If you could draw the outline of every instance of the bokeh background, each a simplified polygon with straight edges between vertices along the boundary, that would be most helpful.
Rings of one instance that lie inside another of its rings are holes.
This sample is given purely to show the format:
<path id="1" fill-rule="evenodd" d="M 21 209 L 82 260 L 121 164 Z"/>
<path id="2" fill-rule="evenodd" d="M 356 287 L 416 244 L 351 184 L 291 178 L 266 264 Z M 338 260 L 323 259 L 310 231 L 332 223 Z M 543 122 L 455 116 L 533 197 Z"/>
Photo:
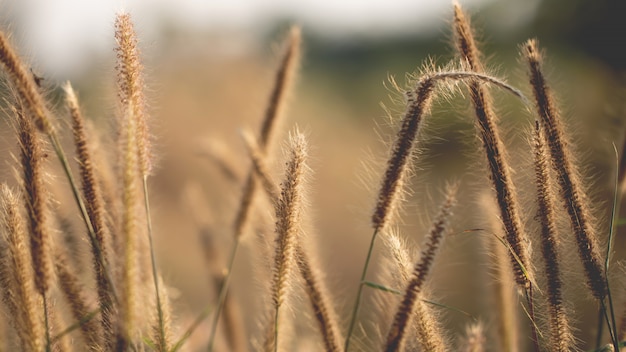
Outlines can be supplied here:
<path id="1" fill-rule="evenodd" d="M 172 294 L 177 320 L 182 331 L 198 311 L 216 298 L 199 245 L 198 221 L 211 227 L 225 259 L 230 248 L 232 223 L 244 176 L 249 165 L 240 135 L 241 129 L 257 130 L 265 107 L 282 41 L 290 25 L 301 25 L 304 38 L 302 66 L 288 108 L 280 139 L 297 125 L 309 137 L 311 148 L 310 208 L 311 238 L 342 317 L 347 320 L 371 233 L 369 219 L 393 127 L 402 109 L 396 92 L 385 84 L 391 76 L 404 83 L 406 73 L 416 72 L 428 59 L 441 66 L 454 59 L 451 33 L 452 3 L 438 0 L 334 1 L 243 0 L 229 1 L 171 0 L 141 1 L 0 1 L 0 21 L 48 88 L 53 105 L 61 106 L 59 85 L 70 79 L 79 93 L 84 112 L 107 134 L 115 113 L 115 93 L 113 24 L 115 13 L 124 9 L 132 14 L 142 48 L 158 161 L 151 185 L 159 263 Z M 464 0 L 460 4 L 470 12 L 491 72 L 529 94 L 523 62 L 519 58 L 519 45 L 532 36 L 538 38 L 547 55 L 546 69 L 572 131 L 571 139 L 580 156 L 584 177 L 590 188 L 602 235 L 606 233 L 612 199 L 615 158 L 612 143 L 621 151 L 625 127 L 626 101 L 626 2 L 615 0 L 529 0 Z M 481 205 L 489 186 L 479 143 L 474 131 L 472 111 L 461 89 L 436 102 L 424 135 L 410 194 L 396 228 L 415 250 L 439 204 L 446 183 L 460 181 L 460 204 L 453 225 L 453 236 L 447 241 L 431 281 L 433 299 L 459 308 L 493 325 L 493 304 L 486 296 L 490 276 L 480 234 L 462 230 L 485 228 L 494 214 Z M 504 93 L 494 92 L 521 199 L 527 206 L 523 215 L 532 230 L 533 212 L 528 134 L 533 118 L 524 105 Z M 264 277 L 253 269 L 269 260 L 259 255 L 253 233 L 237 260 L 232 293 L 245 313 L 248 331 L 254 331 L 261 311 Z M 596 329 L 592 303 L 579 285 L 574 284 L 570 298 L 574 307 L 586 306 L 576 312 L 581 339 L 588 342 Z M 376 305 L 368 292 L 362 317 L 368 337 L 360 336 L 364 345 L 376 343 L 376 330 L 385 335 L 387 326 L 379 326 Z M 240 181 L 231 181 L 206 153 L 209 147 L 226 157 Z M 6 155 L 2 178 L 12 179 L 12 160 L 7 154 L 15 145 L 10 127 L 1 134 Z M 468 317 L 443 311 L 451 337 L 464 330 Z M 386 254 L 381 241 L 370 276 L 375 282 Z M 272 150 L 277 181 L 281 176 L 281 142 Z M 205 325 L 192 339 L 200 346 L 206 337 Z M 574 267 L 568 275 L 582 282 Z M 624 241 L 619 236 L 616 248 L 623 251 Z M 306 309 L 301 297 L 296 311 Z M 314 329 L 303 327 L 304 334 L 315 334 Z M 261 216 L 271 209 L 259 209 Z"/>

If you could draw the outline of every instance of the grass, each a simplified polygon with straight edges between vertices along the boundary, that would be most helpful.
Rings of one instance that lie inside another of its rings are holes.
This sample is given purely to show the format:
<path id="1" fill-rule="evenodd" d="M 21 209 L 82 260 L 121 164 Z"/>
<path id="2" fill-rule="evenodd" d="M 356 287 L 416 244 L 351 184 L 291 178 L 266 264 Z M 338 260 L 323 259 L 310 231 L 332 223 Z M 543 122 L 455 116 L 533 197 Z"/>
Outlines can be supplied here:
<path id="1" fill-rule="evenodd" d="M 19 156 L 14 156 L 17 188 L 3 182 L 1 195 L 0 278 L 4 319 L 0 324 L 6 338 L 0 340 L 0 350 L 22 351 L 91 350 L 107 351 L 252 350 L 277 351 L 303 350 L 306 343 L 326 351 L 482 351 L 499 350 L 570 351 L 592 346 L 594 351 L 620 350 L 625 329 L 616 322 L 625 322 L 612 276 L 613 224 L 621 197 L 622 172 L 616 176 L 616 192 L 607 251 L 602 253 L 599 227 L 587 188 L 548 79 L 544 75 L 543 55 L 536 39 L 522 44 L 520 58 L 527 66 L 528 84 L 523 91 L 488 72 L 467 15 L 455 3 L 453 28 L 456 57 L 448 66 L 427 67 L 402 90 L 392 79 L 392 87 L 402 95 L 405 109 L 389 149 L 370 218 L 372 233 L 354 298 L 329 286 L 316 249 L 307 238 L 316 236 L 311 220 L 310 177 L 313 170 L 308 139 L 297 127 L 285 128 L 286 108 L 300 61 L 301 32 L 294 26 L 286 39 L 258 134 L 241 132 L 251 166 L 243 178 L 219 152 L 208 153 L 232 183 L 243 183 L 232 227 L 226 228 L 232 235 L 230 251 L 221 247 L 197 200 L 189 199 L 208 273 L 216 295 L 186 323 L 176 318 L 178 306 L 170 304 L 171 288 L 164 284 L 156 256 L 150 192 L 159 192 L 149 181 L 155 172 L 152 136 L 141 54 L 130 14 L 120 13 L 115 21 L 117 102 L 114 142 L 107 146 L 115 156 L 111 165 L 99 161 L 98 133 L 81 113 L 79 98 L 68 82 L 63 88 L 67 110 L 50 108 L 38 80 L 16 52 L 6 34 L 0 33 L 0 62 L 12 91 L 5 114 L 15 128 Z M 434 217 L 418 256 L 398 229 L 421 154 L 422 140 L 429 138 L 428 121 L 436 118 L 439 99 L 452 91 L 467 92 L 482 156 L 477 167 L 491 189 L 479 202 L 493 223 L 492 229 L 457 230 L 456 210 L 465 207 L 457 193 L 468 184 L 451 181 L 439 211 L 426 209 L 425 214 Z M 494 301 L 486 307 L 493 311 L 476 315 L 450 305 L 432 284 L 442 274 L 437 268 L 452 258 L 442 250 L 462 234 L 483 233 L 484 248 L 493 257 L 489 263 L 493 278 L 472 277 L 477 285 L 494 288 Z M 536 121 L 527 131 L 534 173 L 522 186 L 513 175 L 514 154 L 507 151 L 497 112 L 500 94 L 504 92 L 519 100 Z M 248 246 L 261 255 L 257 271 L 264 287 L 254 292 L 263 314 L 242 311 L 230 287 L 237 263 Z M 61 237 L 55 196 L 63 182 L 52 183 L 45 177 L 52 168 L 46 151 L 54 150 L 85 227 Z M 576 335 L 577 307 L 567 301 L 575 284 L 564 268 L 584 278 L 587 294 L 579 300 L 599 306 L 597 337 L 588 342 Z M 292 131 L 285 146 L 285 170 L 273 170 L 272 157 L 282 129 Z M 60 132 L 66 116 L 71 122 L 75 155 L 67 154 Z M 451 331 L 442 315 L 461 315 L 467 326 L 463 333 Z M 85 242 L 84 253 L 76 253 L 67 238 L 74 236 Z M 534 205 L 521 203 L 517 188 L 531 191 Z M 302 335 L 307 314 L 312 316 L 308 334 Z M 80 256 L 89 256 L 89 266 L 81 266 Z M 564 259 L 574 247 L 578 257 Z M 79 161 L 75 171 L 67 160 Z M 377 306 L 371 302 L 371 296 L 380 298 Z M 280 184 L 275 181 L 275 173 L 282 174 Z M 618 161 L 616 170 L 625 169 Z"/>

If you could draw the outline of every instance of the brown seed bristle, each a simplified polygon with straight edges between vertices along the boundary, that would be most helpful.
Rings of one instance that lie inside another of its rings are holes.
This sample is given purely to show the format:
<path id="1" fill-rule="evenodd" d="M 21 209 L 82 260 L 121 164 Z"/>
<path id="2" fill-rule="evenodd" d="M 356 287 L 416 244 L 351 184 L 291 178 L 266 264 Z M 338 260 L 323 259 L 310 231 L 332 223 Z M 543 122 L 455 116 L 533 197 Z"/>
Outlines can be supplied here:
<path id="1" fill-rule="evenodd" d="M 295 258 L 295 246 L 300 229 L 303 198 L 304 176 L 306 169 L 307 144 L 303 135 L 296 131 L 290 138 L 290 155 L 281 189 L 281 196 L 275 207 L 276 219 L 276 240 L 272 284 L 272 302 L 277 317 L 288 291 L 292 286 L 289 282 Z M 279 333 L 274 331 L 275 336 Z"/>
<path id="2" fill-rule="evenodd" d="M 274 202 L 279 199 L 280 191 L 271 179 L 265 160 L 266 158 L 263 154 L 263 152 L 252 134 L 245 131 L 242 134 L 245 144 L 248 153 L 252 162 L 254 172 L 262 184 L 265 191 L 268 195 L 271 201 Z"/>
<path id="3" fill-rule="evenodd" d="M 428 76 L 420 80 L 415 90 L 415 98 L 410 99 L 408 106 L 402 121 L 402 125 L 396 137 L 382 182 L 374 212 L 372 216 L 372 223 L 375 230 L 381 230 L 386 226 L 398 200 L 404 179 L 408 170 L 407 164 L 410 158 L 412 152 L 413 146 L 423 115 L 428 111 L 435 86 L 435 81 L 432 77 Z"/>
<path id="4" fill-rule="evenodd" d="M 563 352 L 575 349 L 569 324 L 563 304 L 559 254 L 557 248 L 556 216 L 553 209 L 555 198 L 550 187 L 551 181 L 548 171 L 547 153 L 544 146 L 542 130 L 538 121 L 536 121 L 534 138 L 535 168 L 535 180 L 537 191 L 538 210 L 537 214 L 541 227 L 541 248 L 544 261 L 544 273 L 548 289 L 548 295 L 550 330 L 550 350 Z"/>
<path id="5" fill-rule="evenodd" d="M 293 27 L 287 40 L 285 53 L 282 58 L 277 72 L 275 78 L 273 87 L 263 120 L 259 137 L 259 147 L 265 152 L 271 144 L 271 138 L 278 122 L 283 114 L 287 94 L 290 92 L 292 83 L 300 61 L 300 51 L 301 35 L 299 27 Z M 251 207 L 257 188 L 252 169 L 248 174 L 237 213 L 235 218 L 234 227 L 235 238 L 239 238 L 242 234 L 246 225 Z"/>
<path id="6" fill-rule="evenodd" d="M 456 202 L 456 187 L 452 187 L 448 189 L 446 199 L 433 223 L 426 240 L 426 244 L 422 252 L 419 260 L 414 267 L 411 279 L 404 292 L 402 300 L 395 315 L 391 328 L 387 336 L 385 347 L 385 351 L 398 351 L 402 350 L 404 345 L 406 336 L 405 332 L 412 319 L 417 316 L 416 311 L 416 307 L 424 309 L 426 308 L 417 306 L 423 304 L 420 300 L 424 283 L 430 271 L 438 249 L 447 229 L 447 226 L 452 209 Z M 428 351 L 441 351 L 445 350 L 445 345 L 439 341 L 444 341 L 439 335 L 432 334 L 433 330 L 429 329 L 418 329 L 421 330 L 419 343 Z M 429 326 L 429 322 L 425 321 L 420 325 Z"/>
<path id="7" fill-rule="evenodd" d="M 341 351 L 342 341 L 341 333 L 338 324 L 338 319 L 329 299 L 328 291 L 323 282 L 320 278 L 320 274 L 311 263 L 309 256 L 299 241 L 295 242 L 295 256 L 301 277 L 304 281 L 306 290 L 323 338 L 326 351 Z M 253 162 L 254 170 L 256 174 L 261 180 L 265 191 L 273 204 L 278 204 L 280 191 L 276 185 L 271 179 L 266 167 L 264 158 L 253 136 L 248 133 L 244 133 L 243 136 L 249 153 Z"/>
<path id="8" fill-rule="evenodd" d="M 109 263 L 108 256 L 110 233 L 106 221 L 106 212 L 101 188 L 94 169 L 94 163 L 92 157 L 92 148 L 88 141 L 87 133 L 77 98 L 69 81 L 65 86 L 66 102 L 72 122 L 74 141 L 79 164 L 83 194 L 86 200 L 85 205 L 96 236 L 97 243 L 93 243 L 91 247 L 99 301 L 101 312 L 103 328 L 106 336 L 112 336 L 113 319 L 112 315 L 113 293 L 106 276 L 106 271 Z"/>
<path id="9" fill-rule="evenodd" d="M 152 160 L 150 134 L 148 128 L 148 119 L 145 100 L 144 91 L 143 66 L 140 60 L 140 54 L 136 35 L 130 14 L 126 13 L 121 13 L 117 15 L 115 23 L 115 37 L 117 44 L 116 50 L 117 54 L 118 95 L 124 111 L 124 116 L 135 120 L 137 151 L 138 164 L 141 174 L 145 176 L 149 175 L 153 169 Z"/>
<path id="10" fill-rule="evenodd" d="M 79 277 L 72 267 L 68 264 L 66 256 L 61 250 L 57 250 L 55 254 L 55 265 L 59 284 L 61 289 L 65 296 L 75 320 L 80 323 L 80 328 L 89 348 L 95 349 L 102 345 L 102 327 L 98 319 L 92 318 L 85 321 L 93 310 L 86 296 L 87 289 L 80 281 Z"/>
<path id="11" fill-rule="evenodd" d="M 417 333 L 416 340 L 422 351 L 444 352 L 447 350 L 444 336 L 441 325 L 433 311 L 433 308 L 428 303 L 424 301 L 424 295 L 421 291 L 416 298 L 413 314 L 414 325 L 416 328 Z"/>
<path id="12" fill-rule="evenodd" d="M 15 116 L 18 127 L 18 136 L 21 153 L 22 175 L 22 186 L 24 190 L 27 211 L 29 222 L 30 241 L 32 261 L 35 272 L 35 286 L 42 295 L 49 291 L 52 280 L 53 272 L 51 253 L 51 240 L 50 229 L 48 221 L 49 213 L 47 201 L 48 193 L 45 185 L 43 168 L 44 154 L 42 143 L 30 119 L 24 116 L 24 111 L 14 107 Z"/>
<path id="13" fill-rule="evenodd" d="M 587 281 L 587 285 L 596 299 L 602 299 L 608 294 L 604 277 L 605 275 L 597 241 L 597 236 L 593 227 L 594 220 L 586 200 L 585 194 L 572 161 L 571 153 L 565 137 L 564 130 L 560 124 L 560 116 L 551 92 L 546 82 L 541 69 L 542 59 L 535 40 L 529 40 L 524 46 L 524 55 L 528 63 L 530 80 L 536 102 L 537 113 L 540 118 L 541 126 L 545 133 L 545 138 L 551 158 L 551 164 L 557 175 L 557 179 L 560 187 L 560 194 L 570 218 L 570 222 L 575 234 L 579 255 L 582 261 Z"/>
<path id="14" fill-rule="evenodd" d="M 269 147 L 272 140 L 272 135 L 276 128 L 277 122 L 283 114 L 285 108 L 287 95 L 291 92 L 291 87 L 293 83 L 300 61 L 301 31 L 299 27 L 291 27 L 285 52 L 283 56 L 274 80 L 274 84 L 265 113 L 259 137 L 259 144 L 266 149 Z"/>
<path id="15" fill-rule="evenodd" d="M 525 236 L 518 211 L 518 204 L 510 173 L 510 169 L 496 123 L 496 117 L 493 111 L 490 95 L 484 86 L 478 80 L 470 83 L 469 87 L 471 99 L 474 106 L 476 121 L 490 170 L 490 179 L 494 188 L 506 234 L 506 239 L 512 250 L 510 258 L 515 274 L 517 285 L 527 290 L 531 285 L 528 249 L 525 243 Z M 459 5 L 454 4 L 454 27 L 457 50 L 470 69 L 478 73 L 484 72 L 480 58 L 480 53 L 475 43 L 471 28 L 467 19 Z M 526 270 L 522 270 L 522 265 Z"/>
<path id="16" fill-rule="evenodd" d="M 38 129 L 47 133 L 52 133 L 53 129 L 44 100 L 32 75 L 29 71 L 26 66 L 20 59 L 4 33 L 0 31 L 0 62 L 4 67 L 17 91 L 20 98 L 24 103 L 29 115 L 33 118 Z"/>
<path id="17" fill-rule="evenodd" d="M 323 282 L 320 278 L 320 274 L 311 261 L 303 246 L 298 242 L 296 245 L 295 254 L 300 274 L 304 281 L 306 290 L 322 336 L 324 341 L 325 350 L 328 352 L 337 352 L 342 351 L 343 341 L 339 327 L 337 315 L 331 304 L 332 300 L 329 299 L 329 294 Z"/>
<path id="18" fill-rule="evenodd" d="M 44 328 L 41 319 L 43 315 L 43 308 L 40 296 L 35 289 L 33 282 L 34 273 L 32 268 L 30 251 L 27 241 L 28 235 L 24 218 L 20 206 L 20 198 L 14 194 L 6 184 L 2 184 L 0 196 L 1 197 L 3 230 L 0 243 L 0 289 L 3 293 L 3 299 L 12 317 L 9 321 L 17 333 L 23 351 L 43 351 L 43 345 Z"/>

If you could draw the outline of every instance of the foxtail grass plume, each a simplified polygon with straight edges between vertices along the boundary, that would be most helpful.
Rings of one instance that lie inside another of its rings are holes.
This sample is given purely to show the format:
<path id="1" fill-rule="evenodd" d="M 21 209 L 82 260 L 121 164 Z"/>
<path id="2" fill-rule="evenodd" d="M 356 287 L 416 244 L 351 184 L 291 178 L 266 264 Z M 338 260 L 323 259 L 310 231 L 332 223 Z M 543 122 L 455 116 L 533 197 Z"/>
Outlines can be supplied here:
<path id="1" fill-rule="evenodd" d="M 411 319 L 418 319 L 425 314 L 419 314 L 424 308 L 420 299 L 425 281 L 431 270 L 438 249 L 448 228 L 449 217 L 456 202 L 456 187 L 450 187 L 447 192 L 446 200 L 441 207 L 439 214 L 432 224 L 419 260 L 414 267 L 412 276 L 406 288 L 401 302 L 396 313 L 390 330 L 386 338 L 385 351 L 401 351 L 405 343 L 407 327 L 411 324 Z M 424 351 L 445 351 L 444 340 L 436 330 L 431 328 L 435 323 L 424 320 L 421 325 L 425 327 L 420 333 L 419 343 Z"/>
<path id="2" fill-rule="evenodd" d="M 331 302 L 329 293 L 321 277 L 321 274 L 300 241 L 295 244 L 295 256 L 297 265 L 301 276 L 304 282 L 306 291 L 323 339 L 325 348 L 327 352 L 334 352 L 341 351 L 342 343 L 342 339 L 337 316 Z M 253 163 L 254 169 L 257 176 L 261 181 L 267 194 L 273 204 L 278 204 L 280 191 L 272 180 L 267 169 L 264 158 L 253 136 L 249 133 L 244 132 L 242 135 Z"/>
<path id="3" fill-rule="evenodd" d="M 299 66 L 300 60 L 301 33 L 299 27 L 292 27 L 288 38 L 286 42 L 286 47 L 275 76 L 273 88 L 269 100 L 262 123 L 258 141 L 261 151 L 265 154 L 272 141 L 272 136 L 284 113 L 287 95 L 290 93 L 297 70 Z M 238 211 L 235 218 L 234 227 L 235 238 L 239 238 L 243 233 L 257 188 L 252 169 L 248 174 L 241 198 Z"/>
<path id="4" fill-rule="evenodd" d="M 126 13 L 121 13 L 117 15 L 115 23 L 115 34 L 117 58 L 117 64 L 116 69 L 118 77 L 118 94 L 125 118 L 133 119 L 136 136 L 137 152 L 137 156 L 138 164 L 141 175 L 150 175 L 153 166 L 152 162 L 150 134 L 148 128 L 148 119 L 144 91 L 143 66 L 140 59 L 140 54 L 136 35 L 130 14 Z"/>
<path id="5" fill-rule="evenodd" d="M 21 151 L 22 177 L 22 186 L 24 190 L 27 213 L 29 221 L 30 242 L 33 267 L 35 271 L 35 285 L 40 294 L 45 295 L 50 289 L 53 279 L 53 267 L 51 255 L 52 239 L 50 232 L 48 201 L 49 194 L 45 184 L 43 165 L 44 157 L 43 142 L 37 134 L 35 127 L 29 118 L 18 107 L 13 110 L 17 120 L 19 143 Z"/>
<path id="6" fill-rule="evenodd" d="M 274 321 L 276 325 L 274 333 L 274 344 L 275 348 L 279 345 L 278 334 L 279 311 L 287 295 L 287 291 L 291 289 L 293 285 L 289 281 L 295 262 L 295 249 L 301 225 L 304 185 L 304 179 L 306 171 L 307 145 L 305 138 L 300 132 L 296 131 L 290 138 L 290 155 L 281 189 L 281 195 L 275 207 L 276 217 L 276 241 L 272 283 L 272 300 L 275 311 Z"/>
<path id="7" fill-rule="evenodd" d="M 392 148 L 391 155 L 387 162 L 387 166 L 378 195 L 377 201 L 374 212 L 372 216 L 372 223 L 375 231 L 381 231 L 388 224 L 389 220 L 397 205 L 399 197 L 402 191 L 403 184 L 409 169 L 408 165 L 413 148 L 414 142 L 418 132 L 422 118 L 428 111 L 435 87 L 435 80 L 428 76 L 419 81 L 415 90 L 415 98 L 410 97 L 408 103 L 407 109 L 403 118 L 401 127 Z"/>
<path id="8" fill-rule="evenodd" d="M 106 340 L 112 341 L 114 321 L 113 303 L 114 305 L 113 291 L 107 278 L 106 270 L 111 267 L 108 252 L 111 242 L 109 229 L 106 222 L 107 213 L 99 180 L 94 169 L 95 163 L 92 156 L 92 145 L 88 142 L 89 138 L 87 132 L 84 119 L 79 106 L 78 100 L 69 81 L 64 87 L 66 95 L 66 103 L 72 122 L 73 137 L 79 164 L 83 195 L 86 201 L 85 206 L 95 233 L 96 243 L 92 243 L 91 247 L 93 258 L 94 271 L 95 273 L 102 325 Z"/>
<path id="9" fill-rule="evenodd" d="M 86 293 L 88 290 L 82 283 L 80 278 L 74 269 L 67 260 L 66 255 L 62 250 L 58 249 L 55 254 L 55 266 L 58 279 L 59 285 L 70 307 L 74 319 L 79 325 L 83 336 L 89 348 L 96 349 L 102 346 L 103 329 L 98 320 L 91 317 L 94 308 L 89 302 Z"/>
<path id="10" fill-rule="evenodd" d="M 305 284 L 305 288 L 323 339 L 326 352 L 337 352 L 342 351 L 343 340 L 339 326 L 339 320 L 332 305 L 328 291 L 324 284 L 319 271 L 311 260 L 303 246 L 299 242 L 296 246 L 295 255 L 300 274 Z"/>
<path id="11" fill-rule="evenodd" d="M 476 123 L 488 162 L 490 179 L 496 192 L 496 197 L 506 234 L 506 239 L 512 251 L 510 258 L 515 273 L 516 283 L 522 288 L 527 291 L 530 287 L 531 282 L 528 250 L 522 224 L 519 215 L 518 204 L 503 143 L 499 134 L 489 92 L 479 81 L 469 83 L 470 96 L 475 109 Z M 467 17 L 463 12 L 459 4 L 454 4 L 454 27 L 456 48 L 465 64 L 474 72 L 483 73 L 484 69 L 481 60 L 481 55 L 475 43 L 474 37 Z"/>
<path id="12" fill-rule="evenodd" d="M 34 75 L 30 73 L 24 62 L 20 59 L 15 50 L 11 45 L 5 33 L 0 32 L 0 62 L 4 68 L 17 91 L 20 99 L 24 104 L 25 109 L 28 113 L 29 117 L 33 118 L 38 129 L 46 133 L 53 133 L 53 127 L 45 101 L 40 92 L 38 85 L 35 80 Z"/>
<path id="13" fill-rule="evenodd" d="M 541 127 L 545 132 L 544 136 L 550 156 L 551 164 L 557 175 L 557 179 L 560 187 L 560 195 L 569 216 L 571 225 L 575 234 L 579 255 L 582 261 L 588 287 L 596 299 L 602 299 L 606 296 L 607 291 L 597 237 L 593 225 L 594 221 L 576 170 L 572 162 L 571 152 L 561 124 L 559 113 L 550 90 L 542 72 L 542 59 L 536 40 L 530 40 L 524 44 L 523 53 L 529 68 L 529 77 L 536 103 L 537 113 L 540 119 Z"/>
<path id="14" fill-rule="evenodd" d="M 536 121 L 534 137 L 535 169 L 535 181 L 537 188 L 538 211 L 537 215 L 541 228 L 541 249 L 544 260 L 544 274 L 548 288 L 549 322 L 550 326 L 549 347 L 550 351 L 556 351 L 561 352 L 570 351 L 575 348 L 566 312 L 563 306 L 562 287 L 562 281 L 560 269 L 560 255 L 557 248 L 558 240 L 557 235 L 556 216 L 553 209 L 555 198 L 552 193 L 547 156 L 544 144 L 544 137 L 538 121 Z"/>
<path id="15" fill-rule="evenodd" d="M 5 183 L 1 187 L 0 199 L 2 206 L 2 232 L 0 244 L 0 289 L 3 295 L 3 302 L 12 318 L 7 320 L 16 332 L 20 345 L 24 351 L 42 351 L 44 344 L 44 328 L 41 317 L 44 313 L 41 299 L 34 285 L 33 279 L 35 274 L 32 267 L 30 250 L 27 240 L 29 236 L 21 208 L 21 201 L 19 196 L 12 191 Z"/>

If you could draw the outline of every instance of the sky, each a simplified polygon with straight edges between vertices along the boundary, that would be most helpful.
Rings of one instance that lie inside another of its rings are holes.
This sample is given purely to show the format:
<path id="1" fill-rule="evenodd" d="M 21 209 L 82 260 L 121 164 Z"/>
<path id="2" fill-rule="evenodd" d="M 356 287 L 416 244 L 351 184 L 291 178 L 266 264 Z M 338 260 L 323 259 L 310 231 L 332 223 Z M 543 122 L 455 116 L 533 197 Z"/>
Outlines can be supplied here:
<path id="1" fill-rule="evenodd" d="M 292 19 L 315 31 L 328 37 L 347 38 L 362 35 L 386 35 L 409 30 L 428 30 L 435 23 L 445 23 L 447 14 L 451 11 L 451 1 L 444 0 L 283 0 L 56 0 L 0 0 L 0 8 L 3 29 L 9 28 L 21 50 L 35 59 L 40 69 L 53 76 L 71 75 L 86 67 L 90 58 L 113 47 L 113 21 L 116 13 L 122 10 L 132 13 L 140 37 L 145 41 L 159 41 L 158 34 L 163 23 L 188 31 L 207 31 L 222 29 L 253 33 L 279 19 Z M 459 0 L 463 6 L 473 6 L 487 3 L 493 0 Z"/>

